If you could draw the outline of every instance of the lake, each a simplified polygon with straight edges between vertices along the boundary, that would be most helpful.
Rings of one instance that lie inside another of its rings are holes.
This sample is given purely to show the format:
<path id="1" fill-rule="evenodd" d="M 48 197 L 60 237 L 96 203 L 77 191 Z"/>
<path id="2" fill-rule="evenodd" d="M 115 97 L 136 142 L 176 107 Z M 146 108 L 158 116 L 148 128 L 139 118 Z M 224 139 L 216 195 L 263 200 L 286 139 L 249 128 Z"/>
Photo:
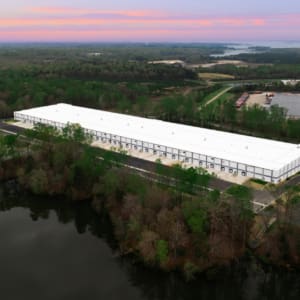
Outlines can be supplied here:
<path id="1" fill-rule="evenodd" d="M 0 291 L 1 299 L 7 300 L 16 299 L 69 300 L 84 299 L 160 300 L 225 299 L 235 300 L 246 299 L 281 299 L 298 300 L 300 296 L 300 274 L 274 270 L 270 267 L 264 268 L 253 260 L 237 264 L 220 272 L 210 280 L 205 276 L 199 276 L 197 280 L 187 283 L 183 279 L 178 273 L 166 274 L 145 268 L 128 258 L 121 258 L 118 254 L 115 241 L 112 237 L 111 227 L 108 218 L 104 215 L 100 216 L 95 214 L 88 203 L 71 204 L 61 199 L 50 199 L 43 197 L 35 197 L 12 193 L 13 188 L 8 189 L 2 185 L 0 191 Z"/>
<path id="2" fill-rule="evenodd" d="M 238 55 L 241 54 L 252 54 L 261 53 L 264 51 L 258 51 L 252 48 L 255 47 L 267 47 L 275 49 L 283 49 L 300 48 L 300 42 L 298 41 L 259 41 L 255 42 L 251 41 L 253 42 L 238 43 L 238 42 L 231 44 L 227 44 L 226 46 L 230 49 L 225 49 L 224 53 L 214 54 L 210 55 L 210 56 L 215 58 L 219 58 Z"/>
<path id="3" fill-rule="evenodd" d="M 250 48 L 249 45 L 228 45 L 229 49 L 225 49 L 224 53 L 214 54 L 209 55 L 214 58 L 219 58 L 231 56 L 242 54 L 253 54 L 257 53 L 257 51 L 253 49 Z"/>

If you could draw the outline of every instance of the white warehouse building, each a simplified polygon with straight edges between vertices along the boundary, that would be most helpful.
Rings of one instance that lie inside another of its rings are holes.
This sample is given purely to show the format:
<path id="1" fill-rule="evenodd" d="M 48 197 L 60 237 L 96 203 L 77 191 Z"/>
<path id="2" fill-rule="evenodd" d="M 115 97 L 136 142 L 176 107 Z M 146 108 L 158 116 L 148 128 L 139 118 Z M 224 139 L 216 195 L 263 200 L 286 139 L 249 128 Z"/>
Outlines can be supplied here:
<path id="1" fill-rule="evenodd" d="M 81 125 L 87 133 L 91 134 L 94 140 L 110 144 L 115 147 L 140 151 L 171 159 L 175 161 L 182 161 L 197 167 L 201 167 L 259 179 L 275 183 L 282 181 L 300 171 L 300 145 L 230 133 L 161 121 L 81 107 L 62 103 L 58 104 L 14 112 L 15 120 L 33 124 L 40 123 L 62 128 L 69 123 L 76 123 Z"/>

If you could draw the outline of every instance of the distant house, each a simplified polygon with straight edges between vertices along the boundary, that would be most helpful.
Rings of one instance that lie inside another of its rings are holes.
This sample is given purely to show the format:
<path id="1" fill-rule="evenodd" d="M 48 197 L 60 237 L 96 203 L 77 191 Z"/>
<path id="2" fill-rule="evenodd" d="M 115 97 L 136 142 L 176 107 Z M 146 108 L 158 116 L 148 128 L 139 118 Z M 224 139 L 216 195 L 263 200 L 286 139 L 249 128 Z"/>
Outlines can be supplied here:
<path id="1" fill-rule="evenodd" d="M 98 52 L 91 52 L 87 54 L 87 56 L 92 57 L 97 57 L 102 55 L 102 53 Z"/>
<path id="2" fill-rule="evenodd" d="M 298 84 L 299 82 L 300 84 L 300 80 L 293 79 L 291 80 L 283 80 L 281 81 L 284 85 L 289 86 L 287 85 L 291 86 L 294 86 Z"/>

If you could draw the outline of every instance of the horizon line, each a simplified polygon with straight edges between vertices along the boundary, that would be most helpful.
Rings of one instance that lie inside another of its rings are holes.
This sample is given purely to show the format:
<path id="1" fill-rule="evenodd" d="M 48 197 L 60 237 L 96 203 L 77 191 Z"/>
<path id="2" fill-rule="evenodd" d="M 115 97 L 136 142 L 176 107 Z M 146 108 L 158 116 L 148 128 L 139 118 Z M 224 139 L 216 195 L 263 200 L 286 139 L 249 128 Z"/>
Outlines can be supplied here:
<path id="1" fill-rule="evenodd" d="M 161 41 L 157 40 L 152 41 L 126 40 L 122 41 L 122 40 L 117 41 L 113 40 L 112 41 L 106 40 L 108 41 L 97 41 L 93 40 L 89 41 L 85 40 L 81 41 L 67 41 L 60 40 L 54 41 L 41 41 L 35 40 L 21 41 L 15 40 L 17 41 L 0 41 L 0 44 L 34 44 L 32 43 L 39 44 L 91 44 L 89 43 L 98 44 L 122 44 L 126 43 L 131 44 L 212 44 L 210 43 L 219 44 L 231 44 L 264 43 L 282 42 L 285 43 L 300 43 L 300 39 L 286 39 L 288 40 L 280 39 L 265 39 L 261 40 L 216 40 L 194 41 Z"/>

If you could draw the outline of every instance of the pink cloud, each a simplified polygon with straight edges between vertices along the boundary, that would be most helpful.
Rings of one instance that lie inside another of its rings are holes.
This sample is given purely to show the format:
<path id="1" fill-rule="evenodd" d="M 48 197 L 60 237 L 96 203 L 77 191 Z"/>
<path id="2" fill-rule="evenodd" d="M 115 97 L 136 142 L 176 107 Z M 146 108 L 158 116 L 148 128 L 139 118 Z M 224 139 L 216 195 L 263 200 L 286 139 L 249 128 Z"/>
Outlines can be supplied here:
<path id="1" fill-rule="evenodd" d="M 51 15 L 56 15 L 60 14 L 69 15 L 77 15 L 96 14 L 111 15 L 115 15 L 131 17 L 143 17 L 150 16 L 154 14 L 157 15 L 161 15 L 161 13 L 157 11 L 147 10 L 102 10 L 90 9 L 86 9 L 67 7 L 32 7 L 27 10 L 32 13 Z"/>
<path id="2" fill-rule="evenodd" d="M 126 26 L 127 25 L 132 26 L 130 25 L 162 26 L 170 25 L 177 26 L 189 26 L 191 25 L 203 27 L 212 27 L 222 25 L 233 27 L 240 27 L 252 25 L 264 25 L 264 20 L 248 20 L 236 18 L 218 19 L 176 19 L 171 18 L 143 19 L 127 19 L 121 18 L 113 19 L 113 22 L 105 18 L 97 17 L 71 17 L 40 18 L 12 18 L 0 19 L 0 26 L 11 27 L 22 25 L 25 26 L 41 26 L 45 25 L 49 26 L 72 25 L 102 25 L 100 24 L 114 25 L 118 24 Z"/>
<path id="3" fill-rule="evenodd" d="M 239 29 L 233 31 L 229 28 L 218 31 L 211 29 L 204 28 L 200 29 L 185 30 L 177 29 L 168 30 L 162 29 L 148 29 L 150 30 L 139 29 L 89 30 L 55 29 L 33 29 L 23 30 L 25 29 L 7 30 L 1 33 L 1 41 L 39 41 L 37 42 L 51 41 L 90 42 L 95 41 L 204 41 L 227 40 L 232 39 L 236 40 L 255 39 L 265 39 L 265 32 L 256 32 L 250 29 L 243 30 Z M 286 37 L 286 32 L 283 30 L 272 29 L 268 34 L 271 39 L 277 38 L 279 33 Z M 291 33 L 295 35 L 300 36 L 299 32 L 295 29 Z"/>
<path id="4" fill-rule="evenodd" d="M 263 19 L 253 19 L 252 22 L 253 25 L 256 26 L 262 26 L 266 25 L 266 21 Z"/>
<path id="5" fill-rule="evenodd" d="M 228 18 L 224 19 L 221 19 L 217 20 L 217 22 L 225 25 L 236 26 L 243 26 L 248 23 L 249 20 L 242 18 Z"/>

